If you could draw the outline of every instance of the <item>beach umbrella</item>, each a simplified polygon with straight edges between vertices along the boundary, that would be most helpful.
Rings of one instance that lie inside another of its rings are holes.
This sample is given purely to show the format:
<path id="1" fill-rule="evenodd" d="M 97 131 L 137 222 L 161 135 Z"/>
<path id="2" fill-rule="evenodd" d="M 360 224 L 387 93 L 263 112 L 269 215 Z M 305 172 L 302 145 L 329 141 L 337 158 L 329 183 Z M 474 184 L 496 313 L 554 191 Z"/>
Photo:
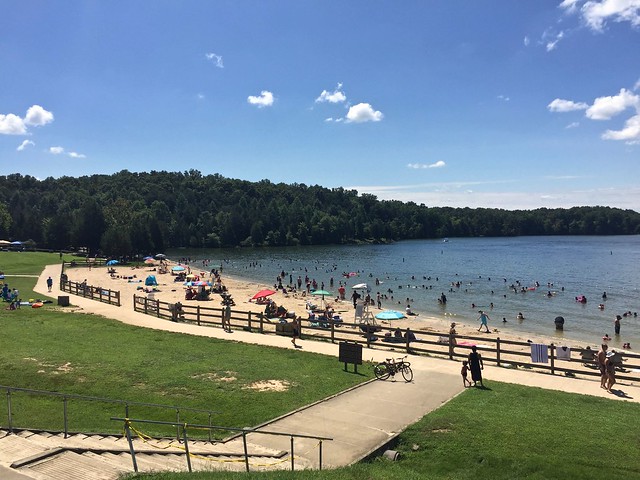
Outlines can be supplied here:
<path id="1" fill-rule="evenodd" d="M 151 256 L 146 256 L 144 257 L 143 258 L 144 261 L 155 258 Z"/>
<path id="2" fill-rule="evenodd" d="M 405 317 L 405 314 L 401 312 L 393 310 L 385 310 L 375 315 L 375 318 L 381 320 L 395 320 L 400 319 Z"/>
<path id="3" fill-rule="evenodd" d="M 120 263 L 116 260 L 110 260 L 105 264 L 108 266 L 113 266 L 118 264 Z"/>
<path id="4" fill-rule="evenodd" d="M 145 265 L 146 264 L 150 264 L 151 265 L 155 263 L 153 259 L 152 258 L 148 258 L 144 260 Z"/>
<path id="5" fill-rule="evenodd" d="M 330 296 L 334 295 L 330 292 L 323 290 L 316 290 L 312 292 L 311 291 L 311 295 L 320 296 L 324 297 L 325 296 Z"/>
<path id="6" fill-rule="evenodd" d="M 370 291 L 370 288 L 367 283 L 359 283 L 361 284 L 357 284 L 351 287 L 353 289 L 363 289 L 369 291 Z"/>
<path id="7" fill-rule="evenodd" d="M 0 245 L 2 245 L 6 246 L 11 244 L 11 242 L 7 240 L 0 240 Z"/>
<path id="8" fill-rule="evenodd" d="M 256 293 L 251 299 L 253 300 L 266 297 L 272 295 L 276 293 L 275 291 L 269 289 L 265 289 Z"/>
<path id="9" fill-rule="evenodd" d="M 154 258 L 158 260 L 164 260 L 168 257 L 164 254 L 156 254 Z"/>
<path id="10" fill-rule="evenodd" d="M 328 296 L 332 296 L 332 293 L 324 290 L 316 290 L 312 292 L 311 291 L 311 295 L 317 296 L 321 296 L 322 307 L 324 308 L 325 306 L 325 295 Z"/>
<path id="11" fill-rule="evenodd" d="M 182 265 L 173 266 L 171 270 L 175 272 L 180 272 L 185 270 L 185 267 L 181 266 Z"/>

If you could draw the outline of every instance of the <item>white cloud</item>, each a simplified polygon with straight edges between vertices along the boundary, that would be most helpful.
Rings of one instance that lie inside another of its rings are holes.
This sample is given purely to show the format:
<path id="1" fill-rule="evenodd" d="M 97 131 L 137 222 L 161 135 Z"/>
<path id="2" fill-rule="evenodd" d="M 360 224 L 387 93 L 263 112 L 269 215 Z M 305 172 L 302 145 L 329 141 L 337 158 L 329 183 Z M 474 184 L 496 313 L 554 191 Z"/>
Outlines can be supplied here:
<path id="1" fill-rule="evenodd" d="M 640 144 L 640 113 L 627 120 L 623 129 L 618 131 L 612 130 L 607 130 L 602 136 L 603 139 L 610 140 L 619 140 L 625 141 L 630 144 Z"/>
<path id="2" fill-rule="evenodd" d="M 587 117 L 593 120 L 607 120 L 631 107 L 640 107 L 640 96 L 634 94 L 623 88 L 617 96 L 607 96 L 596 98 L 592 106 L 587 109 L 586 114 Z"/>
<path id="3" fill-rule="evenodd" d="M 204 94 L 202 93 L 198 93 L 196 96 L 197 99 L 200 100 L 204 100 L 206 98 Z"/>
<path id="4" fill-rule="evenodd" d="M 27 127 L 28 126 L 42 126 L 52 122 L 54 119 L 53 113 L 46 110 L 38 105 L 32 105 L 27 111 L 24 119 L 12 113 L 6 114 L 0 114 L 0 134 L 11 135 L 25 135 L 29 133 Z"/>
<path id="5" fill-rule="evenodd" d="M 445 162 L 441 160 L 439 160 L 434 163 L 430 164 L 413 163 L 409 163 L 406 167 L 413 169 L 423 169 L 438 168 L 442 168 L 446 166 Z"/>
<path id="6" fill-rule="evenodd" d="M 564 10 L 568 13 L 574 13 L 577 9 L 579 0 L 563 0 L 559 6 L 559 8 L 565 9 Z"/>
<path id="7" fill-rule="evenodd" d="M 38 105 L 32 105 L 27 111 L 24 121 L 25 125 L 36 126 L 42 126 L 52 122 L 54 119 L 53 113 L 46 110 L 42 107 Z"/>
<path id="8" fill-rule="evenodd" d="M 510 101 L 510 97 L 503 95 L 498 95 L 497 97 L 498 99 L 503 101 L 508 102 Z"/>
<path id="9" fill-rule="evenodd" d="M 374 110 L 370 104 L 366 103 L 360 103 L 350 107 L 348 112 L 345 118 L 347 122 L 358 123 L 362 123 L 371 121 L 376 122 L 381 121 L 384 117 L 383 113 L 379 111 Z"/>
<path id="10" fill-rule="evenodd" d="M 635 27 L 640 26 L 640 0 L 601 0 L 599 1 L 593 0 L 585 2 L 581 9 L 582 18 L 589 28 L 595 31 L 602 31 L 606 23 L 610 20 L 616 22 L 628 22 Z"/>
<path id="11" fill-rule="evenodd" d="M 633 90 L 635 91 L 640 90 L 640 79 L 638 79 L 634 85 Z"/>
<path id="12" fill-rule="evenodd" d="M 555 50 L 556 46 L 557 46 L 558 42 L 564 38 L 564 32 L 560 31 L 554 38 L 553 40 L 547 41 L 546 46 L 547 53 L 548 52 Z"/>
<path id="13" fill-rule="evenodd" d="M 224 68 L 222 56 L 218 55 L 214 53 L 205 53 L 205 58 L 213 63 L 216 67 L 220 68 Z"/>
<path id="14" fill-rule="evenodd" d="M 35 144 L 33 141 L 29 140 L 24 140 L 17 148 L 16 150 L 19 151 L 23 151 L 28 146 L 35 146 Z"/>
<path id="15" fill-rule="evenodd" d="M 0 114 L 0 134 L 9 135 L 23 135 L 27 134 L 27 130 L 22 118 L 16 115 L 12 114 L 8 114 L 6 115 Z"/>
<path id="16" fill-rule="evenodd" d="M 525 36 L 523 40 L 524 47 L 525 46 L 529 46 L 530 42 L 530 40 L 528 36 Z"/>
<path id="17" fill-rule="evenodd" d="M 333 92 L 328 92 L 327 90 L 323 90 L 320 95 L 320 96 L 316 98 L 315 102 L 318 103 L 328 102 L 331 103 L 340 103 L 346 101 L 346 95 L 342 91 L 342 83 L 339 83 L 336 88 Z"/>
<path id="18" fill-rule="evenodd" d="M 248 103 L 253 104 L 251 105 L 256 105 L 260 108 L 273 105 L 274 99 L 273 95 L 270 91 L 263 90 L 260 96 L 249 96 L 247 99 Z"/>
<path id="19" fill-rule="evenodd" d="M 72 158 L 86 158 L 86 155 L 78 153 L 73 151 L 67 152 L 65 151 L 64 147 L 60 146 L 49 147 L 49 153 L 53 154 L 54 155 L 58 155 L 65 154 Z"/>
<path id="20" fill-rule="evenodd" d="M 551 102 L 547 106 L 548 110 L 552 112 L 561 112 L 561 113 L 579 110 L 584 110 L 589 108 L 588 104 L 581 102 L 575 102 L 568 100 L 556 98 Z"/>
<path id="21" fill-rule="evenodd" d="M 56 146 L 54 147 L 50 147 L 49 149 L 49 153 L 56 155 L 58 155 L 64 153 L 64 148 L 60 146 Z"/>
<path id="22" fill-rule="evenodd" d="M 579 122 L 573 122 L 569 124 L 564 128 L 569 129 L 576 128 L 580 125 Z"/>

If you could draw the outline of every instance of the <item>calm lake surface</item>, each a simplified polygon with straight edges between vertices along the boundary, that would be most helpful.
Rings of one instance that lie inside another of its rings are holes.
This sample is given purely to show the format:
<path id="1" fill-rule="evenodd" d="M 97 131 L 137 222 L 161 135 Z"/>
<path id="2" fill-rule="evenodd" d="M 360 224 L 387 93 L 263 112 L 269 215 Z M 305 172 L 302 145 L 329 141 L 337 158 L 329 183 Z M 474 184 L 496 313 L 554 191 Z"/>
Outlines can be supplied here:
<path id="1" fill-rule="evenodd" d="M 379 292 L 388 296 L 383 302 L 383 308 L 402 310 L 410 303 L 413 311 L 425 315 L 451 318 L 458 322 L 475 324 L 479 308 L 488 311 L 491 319 L 489 327 L 533 337 L 537 335 L 560 337 L 597 345 L 606 332 L 613 338 L 609 345 L 619 347 L 625 342 L 630 342 L 634 350 L 640 349 L 640 318 L 632 314 L 622 318 L 621 336 L 614 336 L 613 319 L 616 314 L 640 311 L 640 236 L 473 238 L 452 238 L 447 241 L 439 240 L 404 241 L 389 245 L 329 246 L 246 249 L 181 249 L 167 252 L 172 261 L 189 256 L 193 265 L 201 265 L 202 259 L 211 259 L 211 267 L 223 266 L 224 272 L 273 286 L 279 272 L 284 271 L 295 279 L 307 276 L 337 295 L 338 281 L 346 282 L 349 297 L 351 286 L 365 281 L 371 286 L 373 298 Z M 554 320 L 557 315 L 565 317 L 564 332 L 556 332 Z M 580 295 L 587 297 L 587 304 L 577 303 L 574 298 Z M 446 306 L 437 302 L 442 292 L 448 299 Z M 357 276 L 345 278 L 342 272 L 357 272 Z M 517 312 L 523 312 L 525 320 L 516 320 Z M 376 287 L 375 278 L 384 283 Z M 606 300 L 601 299 L 604 291 L 607 295 Z M 330 287 L 331 276 L 335 286 Z"/>

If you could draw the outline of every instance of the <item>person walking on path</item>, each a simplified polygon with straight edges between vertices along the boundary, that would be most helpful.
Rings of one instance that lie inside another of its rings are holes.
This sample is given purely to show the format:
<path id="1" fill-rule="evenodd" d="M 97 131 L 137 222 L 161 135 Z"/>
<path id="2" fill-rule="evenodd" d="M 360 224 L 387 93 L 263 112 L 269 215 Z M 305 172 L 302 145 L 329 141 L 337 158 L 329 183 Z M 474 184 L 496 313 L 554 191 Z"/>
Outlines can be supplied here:
<path id="1" fill-rule="evenodd" d="M 53 281 L 52 277 L 50 275 L 47 279 L 46 283 L 47 283 L 48 292 L 50 292 L 52 291 Z"/>
<path id="2" fill-rule="evenodd" d="M 463 361 L 462 364 L 461 373 L 463 381 L 463 384 L 464 388 L 470 387 L 471 383 L 468 378 L 468 372 L 469 370 L 468 361 Z"/>
<path id="3" fill-rule="evenodd" d="M 231 318 L 231 307 L 229 303 L 228 302 L 224 309 L 222 316 L 222 329 L 228 332 L 231 332 L 231 326 L 230 322 Z"/>
<path id="4" fill-rule="evenodd" d="M 454 348 L 455 348 L 457 344 L 457 340 L 456 339 L 457 333 L 455 328 L 457 323 L 453 322 L 452 322 L 450 327 L 449 336 L 449 358 L 453 360 Z"/>
<path id="5" fill-rule="evenodd" d="M 489 318 L 487 314 L 484 311 L 480 310 L 478 320 L 480 321 L 480 325 L 478 329 L 480 332 L 483 327 L 486 329 L 486 333 L 490 333 L 490 331 L 488 327 L 488 322 Z"/>
<path id="6" fill-rule="evenodd" d="M 612 386 L 616 383 L 615 372 L 615 367 L 616 365 L 614 361 L 614 356 L 615 352 L 611 351 L 606 354 L 605 367 L 606 384 L 606 388 L 607 392 L 612 393 Z"/>
<path id="7" fill-rule="evenodd" d="M 477 351 L 477 347 L 472 345 L 472 352 L 468 356 L 468 360 L 474 387 L 479 382 L 481 387 L 483 387 L 482 374 L 483 367 L 483 363 L 481 355 Z"/>
<path id="8" fill-rule="evenodd" d="M 292 335 L 293 337 L 291 341 L 294 347 L 297 348 L 302 348 L 301 346 L 296 344 L 296 339 L 300 338 L 301 317 L 298 316 L 293 318 L 292 325 Z"/>
<path id="9" fill-rule="evenodd" d="M 608 345 L 604 343 L 601 344 L 601 348 L 596 355 L 596 359 L 597 363 L 601 376 L 601 388 L 606 389 L 607 381 L 608 380 L 607 375 L 605 363 L 606 363 Z"/>

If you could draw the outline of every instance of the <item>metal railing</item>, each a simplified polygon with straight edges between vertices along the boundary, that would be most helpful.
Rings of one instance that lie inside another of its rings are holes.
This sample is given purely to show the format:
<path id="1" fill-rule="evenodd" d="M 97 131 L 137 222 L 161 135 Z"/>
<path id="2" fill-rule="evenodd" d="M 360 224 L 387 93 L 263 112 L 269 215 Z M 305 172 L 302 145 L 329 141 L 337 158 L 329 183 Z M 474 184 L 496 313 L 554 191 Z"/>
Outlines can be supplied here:
<path id="1" fill-rule="evenodd" d="M 7 422 L 7 428 L 12 434 L 15 428 L 13 414 L 13 392 L 21 392 L 38 396 L 60 398 L 62 401 L 62 414 L 64 439 L 69 436 L 69 419 L 68 404 L 69 400 L 77 400 L 91 402 L 100 402 L 124 406 L 125 417 L 129 417 L 130 407 L 148 407 L 175 411 L 176 424 L 181 422 L 180 416 L 181 412 L 186 412 L 206 414 L 208 417 L 208 422 L 211 426 L 212 415 L 222 413 L 220 412 L 211 410 L 152 403 L 132 401 L 74 394 L 67 394 L 63 393 L 17 387 L 5 386 L 0 385 L 0 390 L 6 390 Z M 37 429 L 37 425 L 30 425 L 29 428 L 33 429 Z M 178 430 L 175 437 L 181 438 Z M 210 430 L 208 441 L 212 441 Z"/>
<path id="2" fill-rule="evenodd" d="M 126 437 L 128 442 L 133 465 L 134 471 L 138 473 L 138 469 L 131 431 L 131 425 L 133 422 L 140 423 L 172 426 L 182 430 L 182 435 L 178 436 L 183 441 L 188 470 L 192 473 L 191 457 L 189 451 L 189 440 L 187 432 L 188 428 L 197 429 L 207 429 L 210 431 L 215 429 L 239 433 L 242 437 L 246 472 L 250 471 L 249 457 L 247 441 L 247 435 L 252 433 L 259 434 L 290 437 L 290 451 L 291 471 L 295 470 L 294 441 L 295 438 L 302 438 L 318 440 L 319 456 L 319 470 L 322 470 L 322 441 L 332 441 L 333 439 L 328 437 L 261 430 L 258 428 L 239 428 L 214 425 L 203 425 L 183 423 L 181 424 L 170 422 L 115 417 L 111 417 L 111 421 L 120 421 L 124 422 L 124 428 Z"/>

